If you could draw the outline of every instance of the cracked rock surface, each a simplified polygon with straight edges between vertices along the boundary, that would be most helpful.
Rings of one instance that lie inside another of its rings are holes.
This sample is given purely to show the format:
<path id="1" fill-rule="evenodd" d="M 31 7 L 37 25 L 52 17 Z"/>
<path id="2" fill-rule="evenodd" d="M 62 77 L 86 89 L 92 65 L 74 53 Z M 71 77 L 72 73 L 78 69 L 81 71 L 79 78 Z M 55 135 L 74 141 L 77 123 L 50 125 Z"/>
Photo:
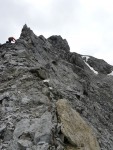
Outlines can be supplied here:
<path id="1" fill-rule="evenodd" d="M 79 150 L 113 150 L 113 74 L 113 67 L 104 61 L 90 56 L 87 57 L 74 52 L 70 52 L 70 48 L 66 40 L 59 36 L 54 35 L 46 39 L 43 35 L 36 36 L 31 29 L 24 25 L 19 39 L 14 43 L 6 43 L 0 46 L 0 149 L 3 150 Z M 62 111 L 59 109 L 63 110 L 62 99 L 65 99 L 67 111 L 65 111 L 64 117 Z M 76 116 L 79 116 L 80 120 L 76 120 Z M 80 128 L 80 132 L 76 130 Z M 63 123 L 65 124 L 63 129 Z"/>

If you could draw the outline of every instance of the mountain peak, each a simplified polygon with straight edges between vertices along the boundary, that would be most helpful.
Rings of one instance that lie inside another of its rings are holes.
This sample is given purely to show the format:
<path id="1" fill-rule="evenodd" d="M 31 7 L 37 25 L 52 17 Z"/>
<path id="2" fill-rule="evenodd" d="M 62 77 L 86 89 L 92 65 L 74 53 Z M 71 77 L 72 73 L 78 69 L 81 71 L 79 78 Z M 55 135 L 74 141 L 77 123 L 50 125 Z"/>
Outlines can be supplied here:
<path id="1" fill-rule="evenodd" d="M 54 35 L 46 39 L 43 35 L 36 36 L 30 28 L 24 25 L 19 39 L 14 43 L 6 43 L 0 46 L 0 119 L 0 149 L 13 150 L 22 150 L 26 149 L 33 150 L 45 150 L 49 149 L 53 150 L 76 149 L 99 150 L 101 149 L 106 150 L 113 150 L 113 75 L 113 66 L 110 65 L 103 60 L 95 58 L 91 56 L 85 56 L 74 52 L 70 52 L 70 48 L 67 41 L 58 35 Z"/>
<path id="2" fill-rule="evenodd" d="M 22 29 L 20 37 L 20 39 L 25 39 L 29 38 L 34 35 L 33 31 L 25 24 Z"/>

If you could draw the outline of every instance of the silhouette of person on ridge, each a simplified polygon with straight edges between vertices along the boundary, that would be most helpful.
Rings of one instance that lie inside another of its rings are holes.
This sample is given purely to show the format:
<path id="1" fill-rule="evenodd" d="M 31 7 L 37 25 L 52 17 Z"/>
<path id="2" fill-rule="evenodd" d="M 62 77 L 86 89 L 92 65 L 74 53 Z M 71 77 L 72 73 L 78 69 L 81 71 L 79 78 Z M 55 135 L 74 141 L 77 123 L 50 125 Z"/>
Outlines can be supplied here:
<path id="1" fill-rule="evenodd" d="M 13 37 L 9 37 L 8 39 L 8 43 L 15 42 L 17 40 Z"/>

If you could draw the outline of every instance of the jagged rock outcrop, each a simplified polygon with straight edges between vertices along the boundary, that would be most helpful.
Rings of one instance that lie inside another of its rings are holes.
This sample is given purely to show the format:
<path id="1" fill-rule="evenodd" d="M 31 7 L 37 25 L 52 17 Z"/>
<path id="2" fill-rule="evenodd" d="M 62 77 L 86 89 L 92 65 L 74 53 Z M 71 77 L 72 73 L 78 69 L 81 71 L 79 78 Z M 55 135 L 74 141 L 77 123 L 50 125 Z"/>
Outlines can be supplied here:
<path id="1" fill-rule="evenodd" d="M 71 51 L 70 50 L 70 48 L 66 40 L 67 39 L 62 39 L 62 37 L 60 36 L 52 36 L 48 38 L 48 41 L 52 44 L 53 48 L 56 48 L 57 50 L 57 51 L 61 49 L 67 52 Z"/>
<path id="2" fill-rule="evenodd" d="M 84 56 L 83 55 L 84 60 L 92 67 L 94 68 L 94 71 L 95 69 L 98 73 L 107 74 L 108 74 L 112 72 L 113 66 L 110 65 L 106 62 L 104 60 L 95 58 L 91 56 L 85 56 L 87 57 Z M 86 59 L 87 58 L 87 61 Z"/>
<path id="3" fill-rule="evenodd" d="M 62 132 L 56 104 L 59 99 L 67 99 L 71 104 L 74 110 L 78 112 L 81 117 L 92 129 L 99 144 L 101 150 L 113 150 L 113 87 L 113 67 L 102 60 L 98 60 L 90 56 L 86 57 L 76 53 L 71 53 L 67 41 L 60 36 L 52 36 L 47 39 L 43 36 L 36 36 L 31 29 L 24 25 L 19 39 L 14 43 L 6 43 L 0 46 L 0 150 L 65 150 L 69 143 L 67 139 L 65 139 L 65 133 Z"/>

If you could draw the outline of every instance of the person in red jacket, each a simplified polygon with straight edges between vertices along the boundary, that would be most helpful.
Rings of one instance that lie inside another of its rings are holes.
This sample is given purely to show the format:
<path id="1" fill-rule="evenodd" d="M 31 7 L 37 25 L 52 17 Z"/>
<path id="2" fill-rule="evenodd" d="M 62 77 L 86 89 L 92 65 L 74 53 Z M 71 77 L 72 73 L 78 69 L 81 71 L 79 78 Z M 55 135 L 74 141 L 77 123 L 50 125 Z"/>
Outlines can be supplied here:
<path id="1" fill-rule="evenodd" d="M 9 37 L 8 39 L 9 43 L 14 42 L 17 40 L 13 37 Z"/>

